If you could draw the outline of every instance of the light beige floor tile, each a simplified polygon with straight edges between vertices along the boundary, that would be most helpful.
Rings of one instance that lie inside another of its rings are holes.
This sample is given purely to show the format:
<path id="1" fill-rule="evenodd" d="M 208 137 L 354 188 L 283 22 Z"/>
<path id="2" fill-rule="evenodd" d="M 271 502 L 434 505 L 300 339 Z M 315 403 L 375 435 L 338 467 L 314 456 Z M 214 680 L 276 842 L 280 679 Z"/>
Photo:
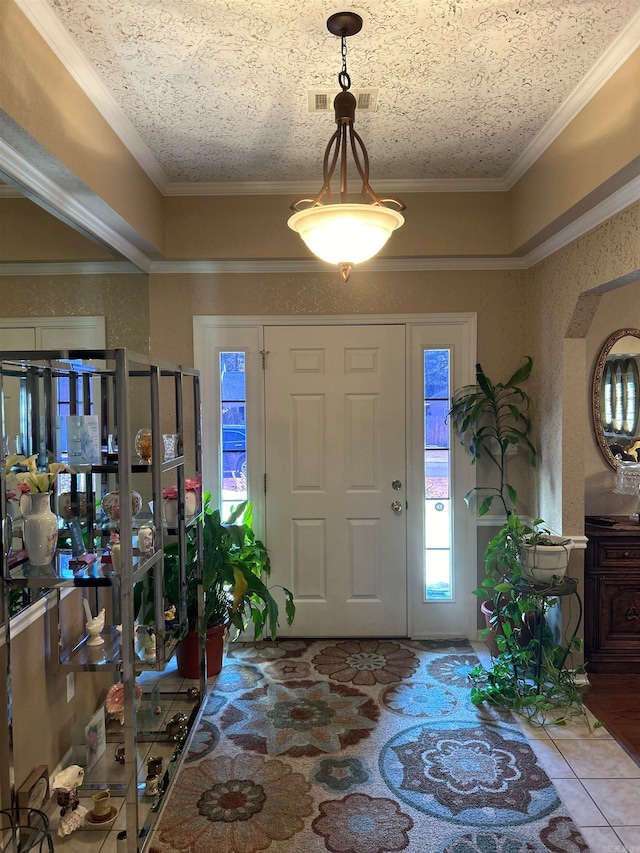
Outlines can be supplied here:
<path id="1" fill-rule="evenodd" d="M 531 739 L 530 745 L 548 776 L 553 780 L 558 779 L 575 778 L 575 774 L 555 744 L 551 740 L 535 739 Z"/>
<path id="2" fill-rule="evenodd" d="M 609 827 L 589 827 L 581 829 L 583 835 L 590 847 L 592 853 L 628 853 L 624 845 L 614 831 Z"/>
<path id="3" fill-rule="evenodd" d="M 583 785 L 611 826 L 633 826 L 637 825 L 640 812 L 640 779 L 605 779 L 583 779 Z"/>
<path id="4" fill-rule="evenodd" d="M 558 748 L 578 778 L 583 780 L 592 778 L 607 779 L 636 779 L 640 777 L 640 768 L 624 751 L 617 742 L 610 740 L 573 739 L 555 742 Z"/>
<path id="5" fill-rule="evenodd" d="M 640 826 L 631 826 L 629 827 L 616 827 L 615 831 L 625 845 L 628 853 L 640 853 Z"/>
<path id="6" fill-rule="evenodd" d="M 554 785 L 560 797 L 577 825 L 581 828 L 593 826 L 607 826 L 607 820 L 582 784 L 579 779 L 554 779 Z"/>
<path id="7" fill-rule="evenodd" d="M 529 741 L 538 740 L 549 741 L 551 739 L 545 727 L 535 726 L 531 724 L 519 715 L 513 714 L 513 718 L 519 725 L 524 735 Z"/>
<path id="8" fill-rule="evenodd" d="M 565 726 L 550 725 L 545 727 L 549 736 L 554 740 L 583 739 L 598 740 L 607 739 L 611 739 L 609 732 L 603 727 L 593 728 L 598 721 L 596 717 L 587 709 L 586 716 L 589 724 L 581 717 L 570 719 Z"/>

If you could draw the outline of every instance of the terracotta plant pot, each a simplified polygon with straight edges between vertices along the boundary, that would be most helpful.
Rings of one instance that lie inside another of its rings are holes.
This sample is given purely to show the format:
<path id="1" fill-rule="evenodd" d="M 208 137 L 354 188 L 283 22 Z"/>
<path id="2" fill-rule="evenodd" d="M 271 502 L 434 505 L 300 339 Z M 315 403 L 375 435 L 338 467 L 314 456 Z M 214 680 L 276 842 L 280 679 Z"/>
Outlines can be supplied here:
<path id="1" fill-rule="evenodd" d="M 490 632 L 485 636 L 484 640 L 493 658 L 501 653 L 496 641 L 496 634 L 502 634 L 501 626 L 498 624 L 492 624 L 491 619 L 493 615 L 495 607 L 494 602 L 490 600 L 484 600 L 481 605 L 481 611 L 485 619 L 486 626 Z M 519 644 L 522 647 L 526 647 L 533 636 L 533 622 L 535 615 L 531 612 L 527 617 L 527 621 L 521 630 Z"/>
<path id="2" fill-rule="evenodd" d="M 178 644 L 176 651 L 178 674 L 185 678 L 194 679 L 200 679 L 198 637 L 197 632 L 189 632 Z M 224 635 L 228 626 L 222 625 L 206 629 L 206 643 L 207 677 L 218 674 L 222 667 L 222 662 L 224 642 Z"/>

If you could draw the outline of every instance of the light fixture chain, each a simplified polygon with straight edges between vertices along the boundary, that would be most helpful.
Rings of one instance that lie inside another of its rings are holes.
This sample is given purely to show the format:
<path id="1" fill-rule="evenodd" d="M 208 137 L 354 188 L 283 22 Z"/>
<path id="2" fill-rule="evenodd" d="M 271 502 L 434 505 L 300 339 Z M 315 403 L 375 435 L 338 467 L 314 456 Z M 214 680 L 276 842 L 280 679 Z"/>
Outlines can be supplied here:
<path id="1" fill-rule="evenodd" d="M 351 86 L 351 80 L 347 70 L 347 47 L 346 38 L 343 34 L 341 41 L 342 69 L 338 76 L 338 82 L 343 92 L 349 90 Z"/>

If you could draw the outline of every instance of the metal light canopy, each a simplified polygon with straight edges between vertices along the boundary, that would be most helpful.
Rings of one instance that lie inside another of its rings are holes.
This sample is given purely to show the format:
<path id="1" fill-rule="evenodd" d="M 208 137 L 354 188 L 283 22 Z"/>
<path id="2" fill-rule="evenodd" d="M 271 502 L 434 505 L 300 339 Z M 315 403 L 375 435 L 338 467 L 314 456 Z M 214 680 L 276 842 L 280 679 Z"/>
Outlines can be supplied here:
<path id="1" fill-rule="evenodd" d="M 323 163 L 323 186 L 315 198 L 302 197 L 296 200 L 289 208 L 297 212 L 287 220 L 289 227 L 298 232 L 308 247 L 317 257 L 331 264 L 339 265 L 342 278 L 347 282 L 353 265 L 370 259 L 382 249 L 393 231 L 405 222 L 400 212 L 407 206 L 398 199 L 389 197 L 379 198 L 369 184 L 369 157 L 362 139 L 354 129 L 356 99 L 349 91 L 351 81 L 346 69 L 346 38 L 359 32 L 362 27 L 362 17 L 352 12 L 342 12 L 332 15 L 326 23 L 330 33 L 341 37 L 342 69 L 337 79 L 342 90 L 334 100 L 335 117 L 337 128 L 326 147 Z M 347 156 L 349 149 L 362 182 L 359 203 L 350 203 L 347 198 Z M 335 203 L 329 186 L 339 160 L 340 167 L 340 201 Z M 386 207 L 386 203 L 394 205 L 397 210 Z"/>

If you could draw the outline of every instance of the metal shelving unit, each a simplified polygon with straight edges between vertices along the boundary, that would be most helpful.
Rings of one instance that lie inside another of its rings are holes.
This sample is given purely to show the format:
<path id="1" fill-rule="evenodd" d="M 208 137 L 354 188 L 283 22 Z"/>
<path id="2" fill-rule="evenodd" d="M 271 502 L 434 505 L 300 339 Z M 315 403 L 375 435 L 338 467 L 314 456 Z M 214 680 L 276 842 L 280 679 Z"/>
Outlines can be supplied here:
<path id="1" fill-rule="evenodd" d="M 25 456 L 39 453 L 39 460 L 66 461 L 59 453 L 59 387 L 70 388 L 69 411 L 76 415 L 98 414 L 101 436 L 100 463 L 75 465 L 71 481 L 71 505 L 83 477 L 86 508 L 84 527 L 89 551 L 97 554 L 94 563 L 79 567 L 69 550 L 59 549 L 51 566 L 33 569 L 24 553 L 12 554 L 5 526 L 3 536 L 0 611 L 7 653 L 7 709 L 11 707 L 11 673 L 22 662 L 12 660 L 9 597 L 12 587 L 23 587 L 57 596 L 50 646 L 52 668 L 77 672 L 113 671 L 114 683 L 121 682 L 124 689 L 124 726 L 118 726 L 117 739 L 124 745 L 125 763 L 107 762 L 84 778 L 86 793 L 106 787 L 124 793 L 126 808 L 127 849 L 132 853 L 143 850 L 160 800 L 140 806 L 145 781 L 140 781 L 137 744 L 166 736 L 149 711 L 149 696 L 136 713 L 135 676 L 148 669 L 163 670 L 172 657 L 182 627 L 186 625 L 185 571 L 187 526 L 184 503 L 186 467 L 200 474 L 202 455 L 199 374 L 196 370 L 156 360 L 121 348 L 95 351 L 0 352 L 0 447 L 4 447 L 6 423 L 20 423 Z M 151 510 L 138 523 L 154 523 L 156 534 L 153 554 L 141 555 L 133 544 L 138 522 L 127 512 L 120 512 L 119 523 L 121 569 L 117 574 L 108 556 L 107 540 L 115 525 L 100 516 L 100 498 L 111 490 L 127 496 L 135 487 Z M 102 646 L 88 646 L 86 636 L 66 638 L 60 606 L 64 590 L 76 588 L 87 598 L 94 613 L 104 605 L 107 615 Z M 153 626 L 156 642 L 155 660 L 149 662 L 136 648 L 134 601 L 134 584 L 153 577 Z M 177 608 L 177 628 L 173 632 L 165 629 L 163 589 L 163 547 L 169 537 L 179 542 L 182 600 L 173 603 Z M 8 710 L 3 724 L 0 719 L 0 745 L 7 745 L 8 762 L 3 761 L 0 782 L 5 807 L 15 808 L 14 752 L 21 747 L 13 739 L 11 714 Z M 162 489 L 170 480 L 178 485 L 178 527 L 168 531 L 163 522 Z M 152 463 L 147 465 L 136 458 L 132 439 L 138 428 L 150 425 L 152 436 Z M 182 446 L 177 457 L 163 462 L 162 433 L 178 433 Z M 200 696 L 205 696 L 206 682 L 204 640 L 201 636 Z M 118 432 L 117 456 L 106 444 L 106 436 Z M 4 488 L 0 490 L 0 510 L 3 520 L 9 513 Z M 170 782 L 172 761 L 164 774 L 162 794 Z M 8 399 L 20 405 L 18 413 L 4 410 Z M 201 554 L 203 530 L 196 518 L 197 540 Z M 174 759 L 181 742 L 168 740 Z"/>

